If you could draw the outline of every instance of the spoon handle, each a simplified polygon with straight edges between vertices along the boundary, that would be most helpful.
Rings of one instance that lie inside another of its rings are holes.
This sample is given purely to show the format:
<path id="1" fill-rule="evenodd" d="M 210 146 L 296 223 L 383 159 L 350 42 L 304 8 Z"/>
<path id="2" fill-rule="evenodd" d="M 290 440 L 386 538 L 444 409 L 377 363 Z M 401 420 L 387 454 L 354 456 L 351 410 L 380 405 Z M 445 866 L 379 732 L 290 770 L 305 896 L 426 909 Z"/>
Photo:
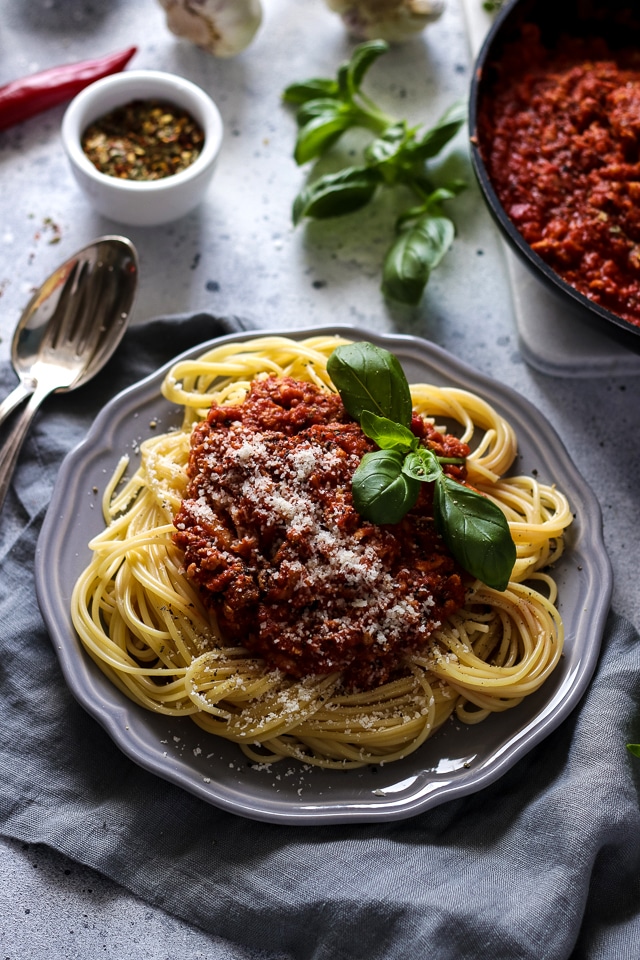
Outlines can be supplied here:
<path id="1" fill-rule="evenodd" d="M 22 380 L 0 404 L 0 425 L 9 415 L 23 400 L 34 392 L 35 384 L 27 385 Z"/>
<path id="2" fill-rule="evenodd" d="M 1 511 L 18 459 L 21 448 L 33 418 L 38 408 L 50 391 L 36 388 L 26 405 L 11 427 L 0 450 L 1 457 L 0 462 L 0 511 Z"/>

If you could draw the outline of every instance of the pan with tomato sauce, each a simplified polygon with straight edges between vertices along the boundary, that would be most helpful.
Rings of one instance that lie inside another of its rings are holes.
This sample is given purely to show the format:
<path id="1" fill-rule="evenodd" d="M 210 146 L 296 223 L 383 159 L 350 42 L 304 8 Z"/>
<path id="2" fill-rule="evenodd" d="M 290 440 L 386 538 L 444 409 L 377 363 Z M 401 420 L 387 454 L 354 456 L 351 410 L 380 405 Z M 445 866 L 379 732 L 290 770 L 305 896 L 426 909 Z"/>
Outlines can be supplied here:
<path id="1" fill-rule="evenodd" d="M 478 146 L 493 186 L 505 211 L 526 242 L 559 276 L 587 298 L 631 324 L 640 327 L 640 53 L 637 47 L 613 48 L 601 36 L 562 36 L 552 45 L 545 44 L 539 27 L 525 22 L 518 38 L 505 45 L 491 90 L 482 98 L 477 123 Z"/>

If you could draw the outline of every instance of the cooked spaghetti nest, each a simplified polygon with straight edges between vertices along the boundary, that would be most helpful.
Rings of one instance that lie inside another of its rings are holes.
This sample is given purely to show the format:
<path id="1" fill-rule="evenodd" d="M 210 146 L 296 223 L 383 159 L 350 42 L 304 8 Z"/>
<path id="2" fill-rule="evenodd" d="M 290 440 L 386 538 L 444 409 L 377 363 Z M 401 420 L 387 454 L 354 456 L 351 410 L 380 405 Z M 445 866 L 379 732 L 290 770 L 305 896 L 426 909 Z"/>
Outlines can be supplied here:
<path id="1" fill-rule="evenodd" d="M 437 423 L 459 424 L 458 435 L 473 448 L 468 460 L 468 481 L 502 507 L 518 550 L 511 583 L 500 593 L 477 581 L 469 586 L 466 603 L 437 630 L 424 649 L 407 659 L 402 675 L 368 692 L 344 692 L 338 674 L 292 680 L 240 647 L 227 645 L 193 584 L 184 576 L 182 552 L 172 542 L 173 520 L 186 490 L 191 427 L 206 416 L 212 401 L 241 403 L 254 376 L 287 375 L 332 390 L 325 363 L 336 346 L 349 341 L 323 335 L 299 341 L 270 336 L 218 345 L 198 358 L 178 361 L 163 381 L 162 394 L 185 409 L 182 428 L 143 441 L 139 469 L 126 481 L 127 458 L 123 457 L 105 490 L 102 502 L 106 528 L 89 543 L 94 558 L 78 579 L 72 597 L 72 620 L 85 649 L 119 690 L 140 706 L 171 717 L 190 717 L 204 731 L 238 743 L 247 757 L 260 764 L 289 756 L 322 767 L 353 767 L 396 760 L 413 752 L 453 714 L 469 725 L 513 707 L 540 687 L 556 667 L 563 647 L 563 625 L 556 606 L 556 584 L 544 569 L 560 557 L 571 514 L 565 495 L 531 476 L 505 476 L 516 456 L 516 440 L 511 426 L 483 399 L 460 388 L 412 385 L 413 410 Z"/>

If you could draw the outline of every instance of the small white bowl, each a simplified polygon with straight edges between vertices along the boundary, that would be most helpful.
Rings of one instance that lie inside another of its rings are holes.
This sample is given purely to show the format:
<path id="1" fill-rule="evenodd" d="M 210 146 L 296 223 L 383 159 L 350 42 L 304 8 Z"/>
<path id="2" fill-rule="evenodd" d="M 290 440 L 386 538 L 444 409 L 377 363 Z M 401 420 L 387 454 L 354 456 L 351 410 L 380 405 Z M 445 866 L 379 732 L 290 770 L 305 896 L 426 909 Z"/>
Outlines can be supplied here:
<path id="1" fill-rule="evenodd" d="M 62 139 L 75 179 L 96 210 L 115 221 L 134 226 L 152 226 L 178 219 L 196 207 L 212 179 L 222 142 L 223 126 L 219 111 L 212 99 L 197 85 L 179 76 L 157 71 L 135 70 L 115 74 L 94 82 L 77 95 L 66 110 L 62 124 Z M 183 171 L 158 180 L 150 181 L 128 180 L 100 173 L 82 150 L 81 138 L 88 125 L 111 110 L 137 99 L 156 99 L 169 102 L 188 111 L 204 130 L 205 137 L 203 149 L 194 162 Z"/>

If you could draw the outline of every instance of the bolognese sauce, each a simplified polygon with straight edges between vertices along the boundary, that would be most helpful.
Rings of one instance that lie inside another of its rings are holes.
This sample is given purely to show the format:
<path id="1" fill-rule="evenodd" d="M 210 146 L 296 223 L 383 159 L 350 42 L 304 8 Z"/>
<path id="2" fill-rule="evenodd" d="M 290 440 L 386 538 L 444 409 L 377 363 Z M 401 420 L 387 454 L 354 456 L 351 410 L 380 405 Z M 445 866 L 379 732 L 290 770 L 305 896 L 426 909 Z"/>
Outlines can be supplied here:
<path id="1" fill-rule="evenodd" d="M 640 326 L 640 51 L 612 51 L 602 38 L 563 38 L 552 51 L 543 46 L 537 26 L 525 24 L 521 38 L 508 48 L 500 64 L 499 79 L 484 99 L 478 120 L 478 142 L 490 176 L 505 211 L 531 248 L 563 279 L 588 298 L 631 323 Z"/>
<path id="2" fill-rule="evenodd" d="M 392 677 L 406 653 L 422 648 L 444 619 L 464 604 L 464 587 L 461 572 L 436 532 L 432 521 L 430 484 L 422 484 L 418 504 L 397 525 L 377 526 L 362 519 L 353 506 L 350 481 L 364 454 L 375 447 L 346 412 L 339 397 L 306 382 L 271 376 L 254 380 L 244 402 L 236 405 L 213 404 L 207 418 L 193 429 L 188 469 L 189 485 L 175 521 L 174 542 L 184 551 L 186 575 L 200 587 L 205 604 L 212 610 L 226 639 L 236 640 L 273 667 L 293 677 L 341 672 L 345 688 L 370 689 Z M 428 421 L 414 415 L 411 430 L 439 456 L 465 458 L 470 448 L 453 436 L 440 434 Z M 465 465 L 447 465 L 446 470 L 456 479 L 465 480 Z"/>

